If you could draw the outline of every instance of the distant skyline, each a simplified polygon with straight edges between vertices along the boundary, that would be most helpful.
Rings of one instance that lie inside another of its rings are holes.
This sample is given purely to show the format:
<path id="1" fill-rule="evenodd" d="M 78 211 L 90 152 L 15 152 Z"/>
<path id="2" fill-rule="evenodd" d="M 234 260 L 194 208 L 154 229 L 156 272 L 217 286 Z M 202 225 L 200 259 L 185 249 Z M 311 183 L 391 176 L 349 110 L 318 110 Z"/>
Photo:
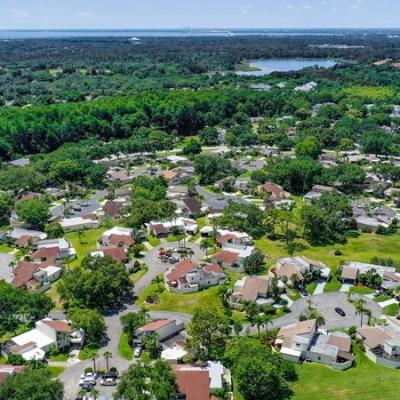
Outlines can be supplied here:
<path id="1" fill-rule="evenodd" d="M 400 0 L 394 0 L 145 0 L 0 0 L 0 29 L 168 29 L 189 27 L 196 28 L 285 28 L 289 29 L 302 28 L 400 28 Z"/>

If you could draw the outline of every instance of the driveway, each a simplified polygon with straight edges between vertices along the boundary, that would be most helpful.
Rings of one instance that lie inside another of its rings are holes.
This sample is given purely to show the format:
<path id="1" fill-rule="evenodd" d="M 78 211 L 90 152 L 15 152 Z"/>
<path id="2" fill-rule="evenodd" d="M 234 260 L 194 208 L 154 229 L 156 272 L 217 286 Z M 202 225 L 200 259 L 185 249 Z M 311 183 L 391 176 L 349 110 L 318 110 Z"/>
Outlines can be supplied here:
<path id="1" fill-rule="evenodd" d="M 313 295 L 317 295 L 322 294 L 324 293 L 324 289 L 326 284 L 326 282 L 319 282 L 316 287 L 314 292 Z"/>
<path id="2" fill-rule="evenodd" d="M 342 284 L 342 285 L 339 291 L 343 293 L 346 293 L 350 291 L 350 288 L 354 285 L 348 284 Z"/>
<path id="3" fill-rule="evenodd" d="M 13 277 L 13 271 L 9 264 L 14 261 L 15 261 L 15 257 L 13 255 L 5 253 L 0 253 L 0 280 L 4 280 L 8 283 L 12 281 Z"/>
<path id="4" fill-rule="evenodd" d="M 161 262 L 158 256 L 160 248 L 170 248 L 179 247 L 179 242 L 169 242 L 163 241 L 160 246 L 155 247 L 146 254 L 143 260 L 144 263 L 148 266 L 148 270 L 144 276 L 137 282 L 136 282 L 134 291 L 136 295 L 141 294 L 151 283 L 151 281 L 159 275 L 165 273 L 173 264 L 165 263 Z M 198 243 L 186 241 L 186 247 L 191 248 L 194 252 L 192 259 L 195 263 L 205 257 L 205 251 L 201 249 Z"/>

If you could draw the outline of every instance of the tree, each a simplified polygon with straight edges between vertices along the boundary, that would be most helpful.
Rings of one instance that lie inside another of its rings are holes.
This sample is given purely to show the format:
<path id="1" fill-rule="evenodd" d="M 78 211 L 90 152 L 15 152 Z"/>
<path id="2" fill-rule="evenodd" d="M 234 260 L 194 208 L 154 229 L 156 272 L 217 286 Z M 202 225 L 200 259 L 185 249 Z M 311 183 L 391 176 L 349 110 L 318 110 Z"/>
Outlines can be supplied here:
<path id="1" fill-rule="evenodd" d="M 158 357 L 160 353 L 159 348 L 159 344 L 158 339 L 159 341 L 159 336 L 157 333 L 153 333 L 149 336 L 146 336 L 143 341 L 144 348 L 151 358 L 154 359 Z"/>
<path id="2" fill-rule="evenodd" d="M 262 271 L 265 265 L 264 256 L 261 252 L 262 251 L 255 251 L 249 256 L 245 259 L 244 264 L 244 268 L 246 273 L 250 275 L 253 275 L 258 273 Z"/>
<path id="3" fill-rule="evenodd" d="M 45 228 L 45 231 L 48 237 L 48 239 L 53 239 L 62 238 L 64 235 L 64 231 L 60 223 L 56 222 L 52 222 L 48 224 L 47 224 Z"/>
<path id="4" fill-rule="evenodd" d="M 355 305 L 356 311 L 356 315 L 360 315 L 361 321 L 361 328 L 363 325 L 363 317 L 366 312 L 365 306 L 366 302 L 364 299 L 360 298 L 360 299 L 356 301 Z"/>
<path id="5" fill-rule="evenodd" d="M 194 312 L 192 320 L 188 328 L 189 337 L 186 343 L 187 348 L 193 353 L 195 357 L 201 360 L 218 359 L 223 353 L 226 340 L 229 335 L 230 331 L 229 323 L 226 317 L 220 313 L 216 307 L 212 306 L 206 308 L 196 308 Z"/>
<path id="6" fill-rule="evenodd" d="M 14 202 L 14 198 L 8 193 L 1 193 L 0 196 L 0 223 L 2 224 L 6 224 L 9 222 L 8 220 L 11 214 L 12 209 Z"/>
<path id="7" fill-rule="evenodd" d="M 150 400 L 154 399 L 161 400 L 172 400 L 177 394 L 176 378 L 169 365 L 166 361 L 158 360 L 153 363 L 141 362 L 131 365 L 125 373 L 121 377 L 115 396 L 115 400 Z"/>
<path id="8" fill-rule="evenodd" d="M 135 334 L 136 330 L 143 325 L 142 320 L 142 316 L 138 313 L 134 312 L 130 312 L 130 313 L 124 315 L 120 318 L 123 329 L 124 332 L 127 333 L 129 343 L 131 344 Z"/>
<path id="9" fill-rule="evenodd" d="M 11 375 L 4 381 L 0 387 L 0 398 L 3 400 L 63 400 L 64 394 L 63 384 L 57 379 L 54 380 L 51 376 L 50 372 L 46 369 L 27 369 L 21 373 L 15 375 Z"/>
<path id="10" fill-rule="evenodd" d="M 291 398 L 292 392 L 287 383 L 279 372 L 277 368 L 270 363 L 265 363 L 258 359 L 253 359 L 246 358 L 243 360 L 239 361 L 235 374 L 238 384 L 238 389 L 244 400 L 257 400 L 264 399 L 285 400 Z"/>
<path id="11" fill-rule="evenodd" d="M 43 229 L 49 218 L 49 207 L 47 203 L 39 199 L 26 199 L 28 200 L 23 200 L 17 203 L 16 210 L 18 217 L 23 221 L 27 223 L 36 229 Z"/>
<path id="12" fill-rule="evenodd" d="M 69 313 L 69 317 L 72 322 L 72 327 L 75 329 L 83 329 L 85 333 L 85 341 L 88 345 L 96 348 L 100 346 L 103 341 L 106 330 L 106 326 L 104 318 L 98 311 L 90 309 L 75 309 Z"/>
<path id="13" fill-rule="evenodd" d="M 207 259 L 208 257 L 208 249 L 212 247 L 214 243 L 214 241 L 210 238 L 205 238 L 207 239 L 203 239 L 200 243 L 200 249 L 205 250 L 206 256 Z"/>
<path id="14" fill-rule="evenodd" d="M 195 139 L 192 139 L 183 147 L 182 152 L 184 155 L 191 156 L 196 155 L 201 153 L 202 149 L 202 147 L 199 141 Z"/>
<path id="15" fill-rule="evenodd" d="M 105 351 L 103 355 L 106 361 L 106 367 L 108 373 L 109 371 L 109 359 L 112 358 L 112 353 L 108 351 Z"/>
<path id="16" fill-rule="evenodd" d="M 195 157 L 195 169 L 196 173 L 200 178 L 200 183 L 204 184 L 208 184 L 213 183 L 217 181 L 230 175 L 236 175 L 238 171 L 234 168 L 230 160 L 226 159 L 221 156 L 213 154 L 200 154 Z"/>
<path id="17" fill-rule="evenodd" d="M 77 267 L 67 275 L 60 282 L 57 288 L 61 298 L 72 305 L 75 304 L 83 307 L 101 309 L 108 307 L 113 306 L 125 296 L 129 294 L 133 286 L 126 268 L 121 264 L 115 262 L 109 257 L 87 257 L 82 262 L 81 266 Z"/>
<path id="18" fill-rule="evenodd" d="M 207 127 L 205 128 L 199 132 L 199 135 L 200 139 L 204 145 L 215 145 L 219 144 L 219 135 L 218 130 L 214 127 Z"/>
<path id="19" fill-rule="evenodd" d="M 302 140 L 298 141 L 295 146 L 295 151 L 297 156 L 300 157 L 304 157 L 313 159 L 317 159 L 321 152 L 321 148 L 320 144 L 317 139 L 317 138 L 310 136 L 308 136 Z"/>

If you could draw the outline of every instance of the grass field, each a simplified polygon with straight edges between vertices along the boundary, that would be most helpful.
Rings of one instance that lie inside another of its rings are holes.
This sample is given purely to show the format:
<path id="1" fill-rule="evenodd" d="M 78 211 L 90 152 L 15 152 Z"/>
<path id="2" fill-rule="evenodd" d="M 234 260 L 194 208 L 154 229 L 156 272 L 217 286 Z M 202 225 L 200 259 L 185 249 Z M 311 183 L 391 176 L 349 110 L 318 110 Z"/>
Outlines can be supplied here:
<path id="1" fill-rule="evenodd" d="M 151 246 L 156 247 L 160 245 L 161 244 L 161 240 L 151 235 L 149 235 L 148 234 L 147 239 Z"/>
<path id="2" fill-rule="evenodd" d="M 367 97 L 375 100 L 394 95 L 395 93 L 394 89 L 389 87 L 371 86 L 351 86 L 351 88 L 344 89 L 345 93 L 352 97 Z"/>
<path id="3" fill-rule="evenodd" d="M 350 288 L 350 293 L 360 294 L 361 295 L 366 295 L 371 294 L 375 292 L 374 290 L 364 286 L 354 286 Z"/>
<path id="4" fill-rule="evenodd" d="M 397 304 L 391 304 L 383 308 L 383 314 L 384 314 L 388 316 L 396 316 L 399 312 L 399 305 Z"/>
<path id="5" fill-rule="evenodd" d="M 66 233 L 65 238 L 71 242 L 77 253 L 77 259 L 73 261 L 70 265 L 72 268 L 79 265 L 84 257 L 86 257 L 91 251 L 95 251 L 97 248 L 97 241 L 102 235 L 106 228 L 100 228 L 96 229 L 83 231 L 80 243 L 78 232 Z"/>
<path id="6" fill-rule="evenodd" d="M 0 253 L 9 253 L 13 251 L 13 248 L 3 244 L 0 244 Z"/>
<path id="7" fill-rule="evenodd" d="M 129 361 L 133 359 L 133 351 L 131 347 L 128 342 L 128 334 L 126 333 L 122 333 L 122 334 L 119 341 L 118 348 L 118 352 L 120 356 Z"/>
<path id="8" fill-rule="evenodd" d="M 295 367 L 299 377 L 298 381 L 291 385 L 295 393 L 293 397 L 294 400 L 375 400 L 379 399 L 392 400 L 399 398 L 398 385 L 399 371 L 374 364 L 362 352 L 356 352 L 356 367 L 343 372 L 334 370 L 328 367 L 314 363 Z"/>
<path id="9" fill-rule="evenodd" d="M 49 360 L 49 361 L 60 362 L 66 362 L 68 360 L 69 356 L 68 354 L 58 354 L 58 355 L 50 357 Z"/>
<path id="10" fill-rule="evenodd" d="M 52 378 L 56 378 L 57 377 L 63 372 L 65 368 L 63 367 L 53 366 L 49 366 L 48 369 Z"/>

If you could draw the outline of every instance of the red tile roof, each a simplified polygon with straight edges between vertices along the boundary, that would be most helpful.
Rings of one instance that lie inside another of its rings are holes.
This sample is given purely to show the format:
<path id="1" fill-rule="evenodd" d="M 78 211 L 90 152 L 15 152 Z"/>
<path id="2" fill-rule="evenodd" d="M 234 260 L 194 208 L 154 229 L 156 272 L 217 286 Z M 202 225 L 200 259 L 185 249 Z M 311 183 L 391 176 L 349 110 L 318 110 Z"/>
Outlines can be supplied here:
<path id="1" fill-rule="evenodd" d="M 170 283 L 171 282 L 183 277 L 190 271 L 196 267 L 196 264 L 192 261 L 188 259 L 186 259 L 176 264 L 173 271 L 167 275 L 167 279 Z"/>
<path id="2" fill-rule="evenodd" d="M 60 249 L 57 247 L 45 248 L 47 247 L 43 247 L 41 248 L 40 248 L 31 255 L 32 259 L 42 258 L 49 259 L 54 259 L 58 257 L 60 252 Z"/>
<path id="3" fill-rule="evenodd" d="M 233 234 L 229 233 L 221 236 L 216 239 L 217 243 L 221 244 L 225 242 L 227 242 L 236 238 L 237 237 Z"/>
<path id="4" fill-rule="evenodd" d="M 67 321 L 61 320 L 43 320 L 44 323 L 49 326 L 56 331 L 59 332 L 69 333 L 71 330 L 70 326 Z"/>
<path id="5" fill-rule="evenodd" d="M 148 332 L 152 332 L 156 331 L 161 328 L 171 323 L 172 320 L 164 319 L 159 319 L 161 320 L 156 320 L 151 322 L 147 324 L 142 327 L 143 330 Z"/>
<path id="6" fill-rule="evenodd" d="M 126 260 L 127 258 L 127 254 L 124 248 L 120 247 L 117 247 L 113 248 L 106 248 L 102 250 L 104 255 L 104 256 L 108 256 L 112 258 L 115 262 L 120 263 Z"/>
<path id="7" fill-rule="evenodd" d="M 23 287 L 26 283 L 32 279 L 34 273 L 39 269 L 39 265 L 30 262 L 26 262 L 24 261 L 17 266 L 14 271 L 14 278 L 12 282 L 11 283 L 12 285 L 18 288 Z"/>
<path id="8" fill-rule="evenodd" d="M 232 263 L 238 259 L 240 254 L 225 250 L 221 252 L 213 255 L 212 254 L 211 259 L 219 261 L 219 262 L 227 264 Z"/>
<path id="9" fill-rule="evenodd" d="M 282 200 L 284 197 L 284 192 L 282 187 L 276 184 L 272 183 L 267 183 L 263 185 L 262 184 L 262 189 L 267 193 L 271 194 L 271 199 L 274 200 Z"/>
<path id="10" fill-rule="evenodd" d="M 156 235 L 163 234 L 167 233 L 166 232 L 166 230 L 163 224 L 155 224 L 157 225 L 153 225 L 153 229 Z"/>
<path id="11" fill-rule="evenodd" d="M 200 370 L 196 371 L 192 370 L 179 370 L 176 372 L 177 380 L 177 384 L 180 392 L 186 395 L 186 400 L 210 400 L 210 379 L 208 370 Z"/>
<path id="12" fill-rule="evenodd" d="M 132 238 L 126 235 L 121 235 L 113 234 L 109 236 L 109 241 L 108 239 L 109 244 L 111 244 L 117 246 L 122 242 L 124 246 L 130 246 L 134 244 L 134 242 Z"/>
<path id="13" fill-rule="evenodd" d="M 23 235 L 19 237 L 20 238 L 16 240 L 15 245 L 18 246 L 23 246 L 28 243 L 32 236 L 28 235 Z"/>
<path id="14" fill-rule="evenodd" d="M 206 272 L 212 272 L 219 273 L 223 273 L 223 269 L 218 265 L 214 264 L 208 264 L 204 266 L 203 270 Z"/>

